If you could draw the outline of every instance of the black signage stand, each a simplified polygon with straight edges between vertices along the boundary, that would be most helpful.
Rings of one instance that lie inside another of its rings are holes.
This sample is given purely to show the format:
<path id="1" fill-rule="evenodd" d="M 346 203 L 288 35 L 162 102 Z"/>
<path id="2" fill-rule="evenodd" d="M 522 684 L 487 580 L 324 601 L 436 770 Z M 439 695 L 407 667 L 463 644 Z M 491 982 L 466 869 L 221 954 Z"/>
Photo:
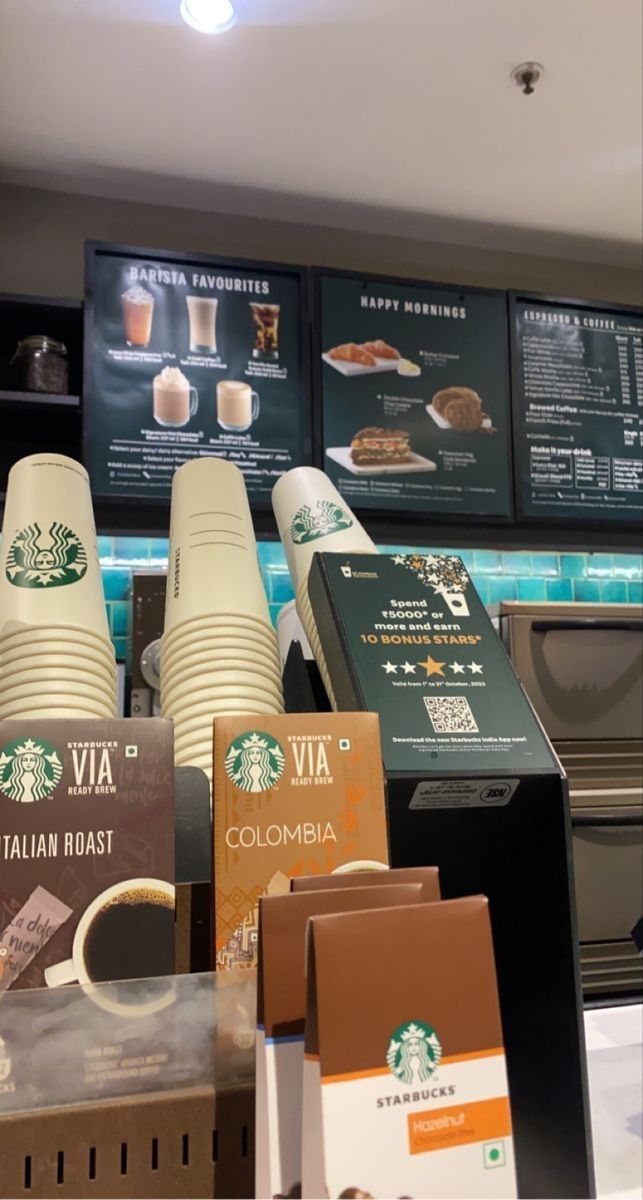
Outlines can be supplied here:
<path id="1" fill-rule="evenodd" d="M 409 770 L 386 770 L 391 867 L 438 865 L 444 898 L 481 893 L 489 898 L 510 1089 L 519 1192 L 521 1198 L 593 1197 L 594 1182 L 567 782 L 536 715 L 471 586 L 466 592 L 473 630 L 483 633 L 475 652 L 493 684 L 484 703 L 508 723 L 516 711 L 538 767 L 527 767 L 519 749 L 507 754 L 507 766 L 484 767 L 484 753 L 463 757 L 459 771 L 430 763 L 437 758 L 450 766 L 448 754 L 426 754 L 426 766 Z M 370 587 L 388 596 L 387 568 L 377 556 L 317 555 L 314 559 L 307 587 L 338 710 L 379 709 L 382 721 L 384 766 L 388 752 L 399 755 L 387 737 L 391 720 L 398 729 L 401 700 L 390 706 L 386 718 L 375 692 L 378 686 L 360 659 L 358 621 L 366 630 L 375 605 L 366 599 Z M 439 658 L 448 659 L 448 649 L 441 648 Z"/>

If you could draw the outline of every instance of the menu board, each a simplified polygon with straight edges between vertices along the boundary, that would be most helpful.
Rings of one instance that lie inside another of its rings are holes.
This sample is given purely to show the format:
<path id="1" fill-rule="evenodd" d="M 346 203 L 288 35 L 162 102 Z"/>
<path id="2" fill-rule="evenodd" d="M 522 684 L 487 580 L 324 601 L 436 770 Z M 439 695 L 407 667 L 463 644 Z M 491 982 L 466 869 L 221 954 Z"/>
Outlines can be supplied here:
<path id="1" fill-rule="evenodd" d="M 511 475 L 506 302 L 504 293 L 345 274 L 319 273 L 316 315 L 318 342 L 315 353 L 323 423 L 324 468 L 352 507 L 436 514 L 482 515 L 508 518 L 511 514 Z"/>
<path id="2" fill-rule="evenodd" d="M 643 515 L 643 316 L 638 312 L 518 296 L 512 300 L 513 327 L 514 426 L 518 505 L 524 517 L 635 520 Z"/>
<path id="3" fill-rule="evenodd" d="M 85 457 L 96 496 L 168 498 L 173 473 L 182 463 L 201 455 L 226 458 L 243 471 L 251 501 L 268 504 L 273 484 L 283 472 L 306 461 L 309 432 L 306 379 L 303 361 L 303 272 L 298 268 L 246 264 L 89 242 L 86 266 L 85 386 Z"/>

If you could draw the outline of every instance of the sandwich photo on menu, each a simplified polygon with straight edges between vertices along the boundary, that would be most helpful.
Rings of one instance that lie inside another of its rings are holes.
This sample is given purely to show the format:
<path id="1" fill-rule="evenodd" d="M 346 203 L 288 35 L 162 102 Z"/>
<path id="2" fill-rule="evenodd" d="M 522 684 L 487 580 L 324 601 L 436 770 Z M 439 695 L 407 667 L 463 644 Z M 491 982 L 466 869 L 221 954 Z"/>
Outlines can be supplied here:
<path id="1" fill-rule="evenodd" d="M 350 446 L 329 448 L 326 452 L 329 457 L 353 474 L 362 474 L 375 475 L 396 472 L 424 472 L 436 470 L 436 463 L 412 451 L 409 434 L 406 430 L 373 426 L 368 426 L 357 431 L 351 440 Z"/>

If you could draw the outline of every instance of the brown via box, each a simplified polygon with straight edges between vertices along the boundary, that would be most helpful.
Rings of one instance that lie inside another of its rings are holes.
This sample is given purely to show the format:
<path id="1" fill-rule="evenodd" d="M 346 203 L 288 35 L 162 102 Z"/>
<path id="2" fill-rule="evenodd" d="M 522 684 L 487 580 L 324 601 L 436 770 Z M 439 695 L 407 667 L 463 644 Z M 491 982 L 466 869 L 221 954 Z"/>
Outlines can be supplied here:
<path id="1" fill-rule="evenodd" d="M 511 1116 L 491 931 L 486 897 L 476 896 L 450 901 L 336 915 L 313 916 L 308 927 L 306 1021 L 303 1107 L 302 1196 L 370 1196 L 513 1197 L 517 1195 Z"/>
<path id="2" fill-rule="evenodd" d="M 332 713 L 223 717 L 214 721 L 214 825 L 216 968 L 256 965 L 258 906 L 259 896 L 287 892 L 291 876 L 347 870 L 376 871 L 389 865 L 378 717 L 376 713 Z"/>
<path id="3" fill-rule="evenodd" d="M 367 875 L 363 872 L 347 874 L 302 876 L 291 879 L 291 891 L 296 892 L 326 890 L 330 889 L 394 885 L 409 883 L 420 884 L 422 889 L 422 900 L 427 903 L 441 900 L 439 873 L 438 867 L 411 867 L 407 868 L 390 869 Z"/>
<path id="4" fill-rule="evenodd" d="M 301 1195 L 301 1122 L 306 991 L 305 971 L 307 922 L 313 915 L 352 912 L 395 905 L 421 904 L 422 888 L 417 884 L 401 884 L 394 887 L 372 887 L 309 892 L 262 898 L 259 905 L 259 966 L 257 988 L 256 1089 L 256 1195 L 259 1200 L 269 1197 Z"/>
<path id="5" fill-rule="evenodd" d="M 18 720 L 0 722 L 0 994 L 10 988 L 54 987 L 77 981 L 84 985 L 110 980 L 170 974 L 174 968 L 174 785 L 172 724 L 166 720 Z"/>

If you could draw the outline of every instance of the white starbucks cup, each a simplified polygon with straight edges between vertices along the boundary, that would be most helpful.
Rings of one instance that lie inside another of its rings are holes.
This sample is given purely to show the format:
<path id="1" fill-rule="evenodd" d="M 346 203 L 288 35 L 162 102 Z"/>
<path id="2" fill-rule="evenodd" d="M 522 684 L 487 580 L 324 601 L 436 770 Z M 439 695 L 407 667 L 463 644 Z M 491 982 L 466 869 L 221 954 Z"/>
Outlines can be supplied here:
<path id="1" fill-rule="evenodd" d="M 202 651 L 208 648 L 227 643 L 243 648 L 255 650 L 263 655 L 275 656 L 276 652 L 276 640 L 275 631 L 272 627 L 220 625 L 207 622 L 186 631 L 183 629 L 175 631 L 175 636 L 169 635 L 163 636 L 161 644 L 161 657 L 168 661 L 175 655 L 188 653 L 194 650 Z"/>
<path id="2" fill-rule="evenodd" d="M 315 552 L 358 553 L 377 553 L 376 547 L 341 495 L 324 472 L 312 467 L 297 467 L 285 473 L 279 479 L 272 490 L 272 504 L 295 593 L 302 581 L 307 578 Z"/>
<path id="3" fill-rule="evenodd" d="M 243 474 L 236 466 L 222 459 L 203 457 L 184 464 L 175 472 L 172 483 L 170 546 L 164 632 L 168 634 L 183 622 L 217 613 L 236 613 L 269 622 L 269 611 L 258 563 L 256 544 Z"/>
<path id="4" fill-rule="evenodd" d="M 80 464 L 65 456 L 45 453 L 29 456 L 16 463 L 9 472 L 0 551 L 0 635 L 11 620 L 41 627 L 70 624 L 89 630 L 108 642 L 109 634 L 88 474 Z"/>
<path id="5" fill-rule="evenodd" d="M 310 467 L 297 467 L 281 476 L 273 488 L 272 503 L 296 598 L 296 609 L 317 662 L 329 698 L 333 708 L 337 707 L 307 591 L 308 575 L 314 554 L 318 552 L 350 554 L 365 553 L 378 553 L 377 548 L 343 498 L 323 471 Z"/>

